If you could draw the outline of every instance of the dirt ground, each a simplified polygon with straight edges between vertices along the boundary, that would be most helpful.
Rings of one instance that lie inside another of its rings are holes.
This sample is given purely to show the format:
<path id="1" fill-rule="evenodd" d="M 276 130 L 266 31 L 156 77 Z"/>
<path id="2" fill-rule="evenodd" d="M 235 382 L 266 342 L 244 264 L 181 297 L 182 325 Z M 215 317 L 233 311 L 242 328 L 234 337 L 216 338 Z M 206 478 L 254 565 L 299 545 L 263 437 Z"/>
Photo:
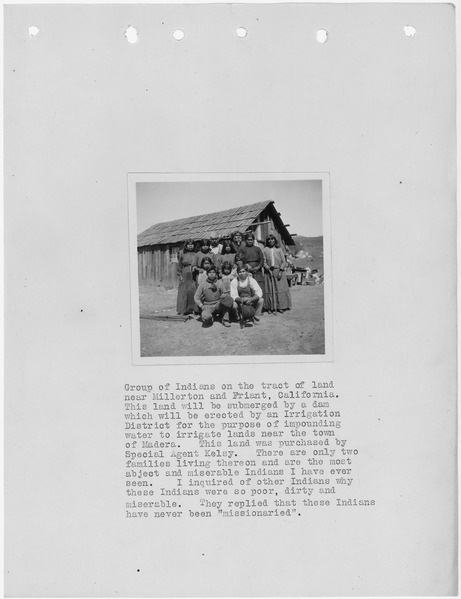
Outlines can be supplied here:
<path id="1" fill-rule="evenodd" d="M 263 313 L 260 324 L 241 329 L 239 323 L 233 322 L 228 329 L 219 322 L 215 322 L 211 328 L 202 328 L 202 323 L 194 317 L 187 321 L 175 321 L 171 322 L 144 318 L 153 315 L 176 315 L 176 290 L 166 290 L 159 287 L 140 286 L 140 317 L 141 357 L 170 356 L 279 355 L 320 354 L 325 353 L 324 312 L 324 286 L 299 286 L 291 287 L 293 305 L 291 310 L 281 314 L 274 315 Z"/>

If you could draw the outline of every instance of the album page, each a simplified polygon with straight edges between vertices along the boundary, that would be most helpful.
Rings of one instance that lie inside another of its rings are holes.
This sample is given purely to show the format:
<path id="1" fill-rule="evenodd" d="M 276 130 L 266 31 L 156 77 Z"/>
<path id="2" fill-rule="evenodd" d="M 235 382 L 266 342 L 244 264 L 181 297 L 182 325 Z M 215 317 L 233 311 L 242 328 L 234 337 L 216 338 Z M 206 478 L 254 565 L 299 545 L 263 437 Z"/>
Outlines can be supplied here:
<path id="1" fill-rule="evenodd" d="M 437 596 L 457 594 L 456 395 L 456 298 L 455 9 L 451 4 L 280 4 L 7 4 L 4 10 L 5 345 L 5 594 L 10 597 Z"/>

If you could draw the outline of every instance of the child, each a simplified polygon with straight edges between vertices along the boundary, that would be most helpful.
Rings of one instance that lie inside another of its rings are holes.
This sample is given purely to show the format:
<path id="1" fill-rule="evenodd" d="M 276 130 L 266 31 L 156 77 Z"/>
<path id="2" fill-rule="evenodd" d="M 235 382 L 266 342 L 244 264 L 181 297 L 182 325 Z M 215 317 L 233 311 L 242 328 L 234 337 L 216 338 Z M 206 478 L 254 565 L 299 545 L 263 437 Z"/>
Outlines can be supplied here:
<path id="1" fill-rule="evenodd" d="M 197 286 L 199 285 L 207 279 L 209 269 L 215 265 L 210 257 L 204 257 L 201 262 L 200 264 L 200 268 L 199 273 L 197 277 Z"/>
<path id="2" fill-rule="evenodd" d="M 231 242 L 223 241 L 220 254 L 217 257 L 216 264 L 219 273 L 222 272 L 222 266 L 225 261 L 232 262 L 234 258 L 235 253 Z"/>
<path id="3" fill-rule="evenodd" d="M 245 264 L 244 257 L 240 254 L 236 254 L 234 265 L 232 270 L 232 274 L 233 278 L 237 277 L 238 270 L 242 268 Z M 248 275 L 249 277 L 253 277 L 252 273 L 248 271 Z"/>
<path id="4" fill-rule="evenodd" d="M 228 294 L 230 291 L 231 281 L 236 277 L 232 272 L 232 264 L 228 261 L 224 261 L 221 266 L 221 278 L 225 290 Z"/>
<path id="5" fill-rule="evenodd" d="M 204 271 L 201 267 L 202 260 L 206 257 L 210 259 L 215 267 L 216 265 L 216 255 L 210 252 L 210 243 L 208 239 L 204 239 L 197 243 L 200 246 L 200 250 L 196 254 L 192 263 L 192 270 L 197 277 L 199 273 Z"/>

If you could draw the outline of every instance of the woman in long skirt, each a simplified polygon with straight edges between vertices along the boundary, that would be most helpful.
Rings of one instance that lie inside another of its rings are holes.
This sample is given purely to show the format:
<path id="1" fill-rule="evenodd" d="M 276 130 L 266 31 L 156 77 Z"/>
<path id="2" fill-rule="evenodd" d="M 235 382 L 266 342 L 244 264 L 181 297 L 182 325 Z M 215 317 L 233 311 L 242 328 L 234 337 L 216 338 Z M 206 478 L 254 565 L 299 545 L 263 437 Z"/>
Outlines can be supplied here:
<path id="1" fill-rule="evenodd" d="M 179 281 L 177 301 L 177 314 L 187 314 L 196 310 L 194 296 L 196 289 L 196 283 L 193 278 L 192 267 L 196 257 L 195 244 L 192 239 L 187 239 L 184 244 L 183 249 L 179 254 L 177 270 Z"/>
<path id="2" fill-rule="evenodd" d="M 242 256 L 244 261 L 249 268 L 249 272 L 251 273 L 262 289 L 264 289 L 264 272 L 263 268 L 264 264 L 264 255 L 260 247 L 255 246 L 255 235 L 251 232 L 247 232 L 245 236 L 245 244 L 240 249 L 236 256 Z"/>
<path id="3" fill-rule="evenodd" d="M 283 251 L 278 246 L 276 237 L 271 234 L 266 239 L 266 244 L 263 251 L 265 261 L 264 265 L 265 273 L 265 292 L 264 296 L 265 302 L 264 306 L 267 311 L 274 314 L 291 309 L 292 304 L 291 295 L 286 274 L 286 269 L 288 265 Z"/>

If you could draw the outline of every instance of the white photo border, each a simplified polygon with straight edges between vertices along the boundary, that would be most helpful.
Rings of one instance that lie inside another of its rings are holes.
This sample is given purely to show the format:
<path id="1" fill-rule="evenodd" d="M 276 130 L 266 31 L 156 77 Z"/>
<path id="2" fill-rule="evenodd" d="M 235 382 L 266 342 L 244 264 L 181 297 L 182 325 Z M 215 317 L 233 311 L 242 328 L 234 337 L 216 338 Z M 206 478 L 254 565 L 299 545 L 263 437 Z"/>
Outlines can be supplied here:
<path id="1" fill-rule="evenodd" d="M 134 173 L 127 174 L 128 196 L 130 273 L 132 362 L 134 366 L 198 365 L 217 364 L 215 365 L 285 363 L 289 364 L 333 362 L 333 345 L 332 260 L 330 193 L 330 172 L 315 173 L 309 172 L 230 172 L 210 173 L 200 172 L 162 173 L 158 172 L 144 173 Z M 322 212 L 324 271 L 324 318 L 325 354 L 261 355 L 229 356 L 164 356 L 141 357 L 140 352 L 139 293 L 137 247 L 137 235 L 136 186 L 139 183 L 209 182 L 269 181 L 322 180 Z"/>

